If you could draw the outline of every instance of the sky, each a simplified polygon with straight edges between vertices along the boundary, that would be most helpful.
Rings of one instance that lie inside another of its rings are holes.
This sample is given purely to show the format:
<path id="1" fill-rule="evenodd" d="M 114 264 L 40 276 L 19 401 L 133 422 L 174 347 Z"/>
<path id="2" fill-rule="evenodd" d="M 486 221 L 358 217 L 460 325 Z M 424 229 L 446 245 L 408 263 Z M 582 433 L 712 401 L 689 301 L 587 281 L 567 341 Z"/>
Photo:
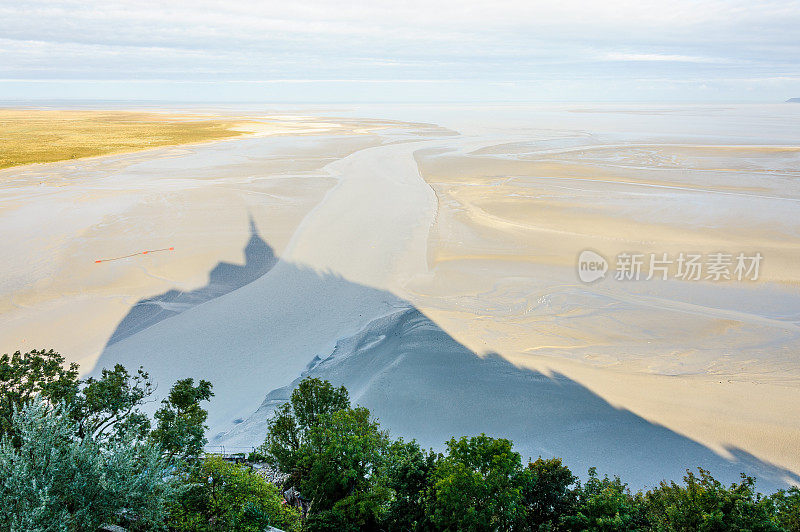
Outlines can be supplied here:
<path id="1" fill-rule="evenodd" d="M 781 102 L 800 95 L 800 0 L 666 0 L 549 0 L 491 0 L 332 1 L 104 0 L 0 0 L 0 100 L 51 99 L 320 102 L 615 101 Z"/>

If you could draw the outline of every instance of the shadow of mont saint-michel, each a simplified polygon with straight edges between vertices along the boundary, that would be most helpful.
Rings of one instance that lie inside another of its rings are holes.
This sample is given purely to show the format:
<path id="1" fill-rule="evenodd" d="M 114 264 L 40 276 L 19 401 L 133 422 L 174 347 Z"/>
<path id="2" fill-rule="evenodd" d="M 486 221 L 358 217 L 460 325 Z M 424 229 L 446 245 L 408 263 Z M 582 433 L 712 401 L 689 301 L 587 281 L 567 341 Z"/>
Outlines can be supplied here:
<path id="1" fill-rule="evenodd" d="M 195 290 L 187 292 L 173 289 L 159 295 L 141 300 L 135 304 L 119 324 L 106 344 L 111 345 L 152 325 L 200 304 L 226 294 L 259 278 L 271 269 L 278 260 L 272 248 L 259 236 L 254 221 L 250 218 L 250 238 L 244 249 L 245 264 L 241 266 L 220 261 L 210 272 L 208 284 Z"/>
<path id="2" fill-rule="evenodd" d="M 732 458 L 723 457 L 698 442 L 613 405 L 580 384 L 561 374 L 548 375 L 515 366 L 496 354 L 480 356 L 466 348 L 408 302 L 389 293 L 278 259 L 270 246 L 259 235 L 251 219 L 244 266 L 221 263 L 211 271 L 208 286 L 189 292 L 174 290 L 138 302 L 118 325 L 94 370 L 120 362 L 129 368 L 144 365 L 163 390 L 176 379 L 190 376 L 212 380 L 216 394 L 209 405 L 210 445 L 245 449 L 262 443 L 269 418 L 303 376 L 319 377 L 349 388 L 353 402 L 368 407 L 390 433 L 440 449 L 450 436 L 485 434 L 510 438 L 523 457 L 558 456 L 578 475 L 595 465 L 601 474 L 618 474 L 634 488 L 652 486 L 662 479 L 679 480 L 688 468 L 703 467 L 725 482 L 737 481 L 741 472 L 757 477 L 759 489 L 768 491 L 800 480 L 794 472 L 763 461 L 739 448 L 727 449 Z"/>

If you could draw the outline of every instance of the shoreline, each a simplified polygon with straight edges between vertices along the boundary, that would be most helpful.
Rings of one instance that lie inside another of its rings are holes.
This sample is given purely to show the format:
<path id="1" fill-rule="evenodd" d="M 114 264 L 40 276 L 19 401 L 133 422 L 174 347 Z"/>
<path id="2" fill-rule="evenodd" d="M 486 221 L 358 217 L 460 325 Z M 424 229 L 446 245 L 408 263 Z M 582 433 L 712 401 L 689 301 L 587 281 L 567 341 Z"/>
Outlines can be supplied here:
<path id="1" fill-rule="evenodd" d="M 224 127 L 220 136 L 212 138 L 188 139 L 184 141 L 169 141 L 141 147 L 123 147 L 110 149 L 102 153 L 77 157 L 64 157 L 51 160 L 24 162 L 0 167 L 0 175 L 9 170 L 45 169 L 47 165 L 91 161 L 110 157 L 148 152 L 159 149 L 200 146 L 220 142 L 268 136 L 296 136 L 338 134 L 352 134 L 357 135 L 370 134 L 375 128 L 388 127 L 390 121 L 364 120 L 361 127 L 343 123 L 341 119 L 310 116 L 282 116 L 273 112 L 269 114 L 230 115 L 209 113 L 205 114 L 150 110 L 145 111 L 122 110 L 35 109 L 15 108 L 0 108 L 0 141 L 3 134 L 3 126 L 14 121 L 5 116 L 11 113 L 28 112 L 39 114 L 65 113 L 79 115 L 78 121 L 86 117 L 110 118 L 108 125 L 118 119 L 130 118 L 131 127 L 136 126 L 150 125 L 154 128 L 184 124 L 190 126 L 200 124 Z M 44 128 L 50 134 L 59 135 L 58 127 L 45 123 Z M 107 139 L 110 135 L 101 131 L 99 140 Z M 50 121 L 56 124 L 65 121 L 54 118 Z M 194 136 L 202 136 L 202 132 L 197 132 Z M 35 117 L 26 120 L 40 121 Z"/>

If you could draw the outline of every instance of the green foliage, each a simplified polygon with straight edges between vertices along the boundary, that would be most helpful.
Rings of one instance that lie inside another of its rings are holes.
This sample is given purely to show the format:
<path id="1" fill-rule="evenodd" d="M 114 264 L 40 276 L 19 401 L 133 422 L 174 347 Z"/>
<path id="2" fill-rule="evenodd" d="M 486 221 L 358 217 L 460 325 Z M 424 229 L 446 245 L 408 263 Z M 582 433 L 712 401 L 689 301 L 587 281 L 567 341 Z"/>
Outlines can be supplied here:
<path id="1" fill-rule="evenodd" d="M 524 518 L 524 507 L 522 503 L 521 491 L 515 480 L 521 468 L 521 456 L 512 450 L 512 444 L 509 440 L 489 437 L 481 433 L 478 437 L 451 439 L 447 444 L 448 454 L 439 463 L 432 475 L 432 494 L 430 512 L 433 523 L 438 529 L 461 530 L 510 530 Z"/>
<path id="2" fill-rule="evenodd" d="M 19 444 L 13 446 L 8 436 L 0 441 L 0 530 L 19 531 L 58 531 L 95 530 L 100 524 L 117 522 L 123 510 L 136 515 L 138 525 L 147 529 L 156 529 L 162 521 L 162 510 L 174 490 L 173 482 L 166 480 L 167 469 L 158 449 L 140 442 L 121 440 L 104 445 L 90 438 L 80 439 L 75 436 L 77 429 L 61 407 L 53 408 L 41 401 L 31 401 L 13 416 L 12 425 Z"/>
<path id="3" fill-rule="evenodd" d="M 351 407 L 347 390 L 317 379 L 304 379 L 271 420 L 265 444 L 250 458 L 265 459 L 290 477 L 286 486 L 298 487 L 310 509 L 305 520 L 284 501 L 279 489 L 247 467 L 210 456 L 201 457 L 207 414 L 200 404 L 214 396 L 209 381 L 178 380 L 155 415 L 157 427 L 149 433 L 150 421 L 139 408 L 154 391 L 142 367 L 133 375 L 120 364 L 83 383 L 77 379 L 77 365 L 65 367 L 63 357 L 51 350 L 0 357 L 0 529 L 14 532 L 95 530 L 102 523 L 123 522 L 130 530 L 263 531 L 268 525 L 288 530 L 384 530 L 567 531 L 571 530 L 734 531 L 800 531 L 800 489 L 794 487 L 763 498 L 750 476 L 727 487 L 700 468 L 698 476 L 688 471 L 682 484 L 662 482 L 656 489 L 632 495 L 620 478 L 599 477 L 593 467 L 583 485 L 559 459 L 539 459 L 524 466 L 509 440 L 482 435 L 449 440 L 445 455 L 421 449 L 417 442 L 392 441 L 366 408 Z"/>
<path id="4" fill-rule="evenodd" d="M 290 475 L 296 483 L 299 479 L 299 472 L 297 464 L 299 449 L 306 439 L 306 431 L 301 431 L 295 418 L 291 401 L 280 406 L 273 417 L 269 422 L 269 428 L 265 443 L 255 452 L 264 456 L 269 464 Z"/>
<path id="5" fill-rule="evenodd" d="M 267 462 L 267 457 L 263 454 L 261 448 L 254 450 L 246 455 L 246 460 L 249 462 Z"/>
<path id="6" fill-rule="evenodd" d="M 770 497 L 771 506 L 775 514 L 775 522 L 785 530 L 793 532 L 800 532 L 800 488 L 794 486 L 787 490 L 780 490 Z"/>
<path id="7" fill-rule="evenodd" d="M 66 367 L 63 356 L 53 351 L 35 350 L 22 354 L 18 351 L 12 355 L 4 354 L 0 358 L 0 427 L 0 436 L 12 434 L 12 420 L 15 410 L 21 408 L 38 396 L 52 405 L 64 402 L 71 403 L 77 395 L 79 387 L 78 372 L 78 365 L 73 363 Z"/>
<path id="8" fill-rule="evenodd" d="M 350 407 L 349 394 L 345 387 L 335 388 L 330 382 L 312 378 L 308 378 L 303 380 L 293 392 L 291 398 L 292 409 L 299 429 L 305 431 L 320 424 L 324 416 L 328 416 L 336 412 Z"/>
<path id="9" fill-rule="evenodd" d="M 33 351 L 0 358 L 0 432 L 3 437 L 0 446 L 0 530 L 92 530 L 102 523 L 113 523 L 128 515 L 134 528 L 156 529 L 164 525 L 162 511 L 176 488 L 175 467 L 183 464 L 170 458 L 198 455 L 205 441 L 203 436 L 206 413 L 198 404 L 211 397 L 211 384 L 203 380 L 196 387 L 190 378 L 176 383 L 157 416 L 160 425 L 150 434 L 150 419 L 139 409 L 153 392 L 148 374 L 141 368 L 133 375 L 120 365 L 102 371 L 99 377 L 80 382 L 76 363 L 65 367 L 63 356 L 51 351 Z"/>
<path id="10" fill-rule="evenodd" d="M 138 408 L 154 391 L 147 373 L 140 367 L 136 374 L 131 375 L 122 365 L 118 364 L 111 370 L 102 369 L 100 379 L 91 378 L 87 379 L 73 405 L 71 414 L 78 424 L 78 433 L 81 438 L 92 438 L 98 440 L 113 438 L 119 439 L 127 437 L 142 439 L 149 433 L 150 422 L 146 415 Z"/>
<path id="11" fill-rule="evenodd" d="M 583 485 L 578 485 L 575 492 L 577 500 L 577 514 L 564 517 L 565 528 L 573 530 L 622 531 L 639 530 L 643 527 L 640 504 L 630 493 L 626 486 L 616 475 L 612 480 L 607 476 L 599 478 L 595 468 L 590 468 L 588 481 Z"/>
<path id="12" fill-rule="evenodd" d="M 688 470 L 684 480 L 684 487 L 673 482 L 662 482 L 659 487 L 644 494 L 643 499 L 647 510 L 648 520 L 654 529 L 663 530 L 732 531 L 737 530 L 768 531 L 781 530 L 769 515 L 773 512 L 773 500 L 765 499 L 755 491 L 755 479 L 742 475 L 742 481 L 727 487 L 712 477 L 708 471 L 699 468 L 699 477 Z"/>
<path id="13" fill-rule="evenodd" d="M 293 392 L 291 401 L 279 408 L 270 423 L 267 438 L 259 453 L 282 472 L 290 475 L 287 485 L 296 486 L 312 504 L 303 528 L 310 530 L 392 530 L 403 531 L 454 530 L 519 531 L 746 530 L 758 531 L 781 530 L 800 531 L 800 489 L 792 488 L 764 498 L 754 490 L 754 480 L 744 476 L 742 482 L 726 488 L 701 469 L 699 477 L 688 473 L 682 485 L 664 483 L 649 492 L 632 495 L 620 478 L 599 477 L 595 468 L 590 469 L 587 482 L 583 485 L 558 458 L 539 459 L 524 466 L 509 440 L 482 435 L 449 440 L 445 455 L 425 451 L 415 442 L 391 441 L 365 408 L 350 408 L 346 390 L 316 379 L 307 379 Z"/>
<path id="14" fill-rule="evenodd" d="M 103 369 L 99 378 L 90 378 L 85 381 L 78 380 L 78 365 L 73 363 L 66 367 L 63 356 L 53 351 L 33 351 L 23 354 L 17 352 L 10 356 L 6 354 L 0 358 L 0 435 L 9 433 L 13 411 L 31 403 L 37 396 L 51 406 L 62 404 L 75 423 L 77 437 L 100 440 L 129 437 L 142 440 L 147 434 L 150 427 L 149 419 L 138 409 L 153 391 L 148 375 L 141 367 L 133 376 L 122 366 L 118 364 L 111 370 Z"/>
<path id="15" fill-rule="evenodd" d="M 303 472 L 299 488 L 302 494 L 311 501 L 312 507 L 316 513 L 330 511 L 351 523 L 368 528 L 377 522 L 379 510 L 389 495 L 376 482 L 375 472 L 383 463 L 388 442 L 387 436 L 380 431 L 378 422 L 371 420 L 368 409 L 356 407 L 337 411 L 319 418 L 318 425 L 309 428 L 307 442 L 299 448 L 298 468 Z"/>
<path id="16" fill-rule="evenodd" d="M 306 443 L 310 429 L 318 425 L 322 417 L 350 407 L 349 395 L 345 387 L 335 388 L 330 382 L 317 379 L 304 379 L 292 393 L 290 401 L 281 406 L 270 421 L 267 439 L 258 452 L 264 455 L 270 464 L 291 475 L 292 481 L 299 482 L 301 473 L 298 463 L 300 447 Z"/>
<path id="17" fill-rule="evenodd" d="M 206 425 L 207 413 L 200 405 L 200 401 L 208 401 L 213 396 L 211 383 L 201 379 L 196 387 L 192 378 L 178 380 L 173 386 L 167 398 L 162 401 L 162 407 L 154 414 L 157 424 L 151 435 L 152 440 L 161 446 L 162 450 L 171 457 L 187 458 L 199 455 L 207 441 L 204 436 Z"/>
<path id="18" fill-rule="evenodd" d="M 380 473 L 384 486 L 390 490 L 391 496 L 383 520 L 385 528 L 392 530 L 424 530 L 432 526 L 426 512 L 427 492 L 433 473 L 441 459 L 441 455 L 432 451 L 426 452 L 414 441 L 407 442 L 400 439 L 391 443 L 388 448 L 388 457 L 383 469 Z"/>
<path id="19" fill-rule="evenodd" d="M 302 494 L 310 501 L 312 512 L 306 526 L 312 530 L 339 529 L 350 526 L 368 528 L 376 526 L 381 509 L 388 498 L 388 490 L 378 483 L 379 477 L 376 473 L 385 462 L 388 440 L 366 408 L 350 408 L 349 395 L 344 387 L 335 388 L 329 382 L 316 379 L 304 379 L 292 393 L 291 400 L 280 408 L 270 422 L 268 436 L 261 450 L 269 462 L 290 476 L 289 484 L 299 487 Z"/>
<path id="20" fill-rule="evenodd" d="M 574 487 L 578 480 L 559 458 L 544 459 L 540 457 L 534 462 L 528 464 L 527 468 L 519 474 L 517 479 L 522 493 L 522 498 L 526 513 L 525 522 L 525 529 L 533 531 L 546 531 L 559 529 L 561 518 L 575 513 L 577 509 L 577 497 Z"/>
<path id="21" fill-rule="evenodd" d="M 277 487 L 273 485 L 246 466 L 228 462 L 218 457 L 207 456 L 195 466 L 190 468 L 183 474 L 185 490 L 170 507 L 169 523 L 172 530 L 189 531 L 223 531 L 260 532 L 270 525 L 285 530 L 299 529 L 299 513 L 291 507 L 282 504 L 282 497 Z"/>
<path id="22" fill-rule="evenodd" d="M 356 491 L 336 502 L 329 510 L 318 510 L 310 514 L 305 523 L 305 529 L 312 531 L 353 531 L 380 530 L 380 510 L 385 504 L 389 493 L 377 486 L 370 490 Z"/>

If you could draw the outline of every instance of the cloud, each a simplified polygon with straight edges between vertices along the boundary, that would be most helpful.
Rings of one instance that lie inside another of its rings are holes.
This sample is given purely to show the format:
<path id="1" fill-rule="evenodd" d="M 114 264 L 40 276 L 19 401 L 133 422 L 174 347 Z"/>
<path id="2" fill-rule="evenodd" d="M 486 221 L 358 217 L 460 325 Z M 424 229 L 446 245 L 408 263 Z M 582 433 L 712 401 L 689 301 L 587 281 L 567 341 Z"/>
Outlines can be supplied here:
<path id="1" fill-rule="evenodd" d="M 800 23 L 800 1 L 703 0 L 604 0 L 562 0 L 558 2 L 499 0 L 490 3 L 478 0 L 341 1 L 307 0 L 303 2 L 212 0 L 83 0 L 0 0 L 0 77 L 7 79 L 139 79 L 185 81 L 334 80 L 482 80 L 486 85 L 521 80 L 583 80 L 588 91 L 599 76 L 616 76 L 621 79 L 759 79 L 781 76 L 800 70 L 800 43 L 795 35 Z"/>
<path id="2" fill-rule="evenodd" d="M 607 61 L 622 61 L 645 62 L 669 62 L 692 63 L 729 63 L 730 59 L 673 54 L 643 53 L 627 53 L 611 52 L 600 55 L 601 59 Z"/>

